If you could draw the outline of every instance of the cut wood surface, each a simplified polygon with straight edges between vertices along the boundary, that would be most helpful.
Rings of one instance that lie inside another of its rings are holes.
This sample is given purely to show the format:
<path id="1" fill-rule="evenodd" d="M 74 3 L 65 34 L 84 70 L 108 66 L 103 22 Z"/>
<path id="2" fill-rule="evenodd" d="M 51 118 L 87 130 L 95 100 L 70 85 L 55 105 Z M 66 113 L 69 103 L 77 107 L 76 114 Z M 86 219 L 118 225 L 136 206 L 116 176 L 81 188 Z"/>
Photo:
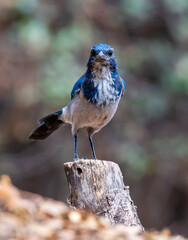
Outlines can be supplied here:
<path id="1" fill-rule="evenodd" d="M 105 217 L 111 224 L 115 224 L 119 223 L 124 224 L 127 226 L 137 226 L 143 230 L 143 228 L 138 217 L 133 201 L 131 199 L 129 191 L 129 187 L 125 187 L 122 174 L 118 164 L 110 161 L 92 160 L 88 160 L 83 159 L 73 162 L 68 162 L 64 164 L 64 167 L 67 178 L 69 188 L 70 192 L 70 196 L 69 200 L 70 206 L 74 207 L 78 209 L 82 209 L 93 212 L 99 216 Z"/>

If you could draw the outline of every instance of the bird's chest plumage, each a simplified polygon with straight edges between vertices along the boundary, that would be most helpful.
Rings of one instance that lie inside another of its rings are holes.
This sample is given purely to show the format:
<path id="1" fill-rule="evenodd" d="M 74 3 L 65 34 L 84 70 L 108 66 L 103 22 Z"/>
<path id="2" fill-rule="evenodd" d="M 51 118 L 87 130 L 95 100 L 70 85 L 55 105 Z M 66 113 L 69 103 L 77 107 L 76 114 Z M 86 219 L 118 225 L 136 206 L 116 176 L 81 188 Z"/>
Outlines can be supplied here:
<path id="1" fill-rule="evenodd" d="M 100 106 L 102 106 L 100 105 L 106 106 L 110 104 L 114 103 L 118 100 L 119 96 L 119 92 L 118 91 L 112 82 L 109 82 L 109 80 L 103 79 L 102 79 L 93 90 L 93 95 L 94 95 L 92 99 L 89 100 L 91 101 L 89 102 L 94 103 Z"/>
<path id="2" fill-rule="evenodd" d="M 115 103 L 119 99 L 121 94 L 121 90 L 120 86 L 115 79 L 113 79 L 110 71 L 105 70 L 99 74 L 95 74 L 94 76 L 89 79 L 87 79 L 83 85 L 83 92 L 84 96 L 87 100 L 89 102 L 92 104 L 95 104 L 99 106 L 106 106 L 110 104 Z"/>

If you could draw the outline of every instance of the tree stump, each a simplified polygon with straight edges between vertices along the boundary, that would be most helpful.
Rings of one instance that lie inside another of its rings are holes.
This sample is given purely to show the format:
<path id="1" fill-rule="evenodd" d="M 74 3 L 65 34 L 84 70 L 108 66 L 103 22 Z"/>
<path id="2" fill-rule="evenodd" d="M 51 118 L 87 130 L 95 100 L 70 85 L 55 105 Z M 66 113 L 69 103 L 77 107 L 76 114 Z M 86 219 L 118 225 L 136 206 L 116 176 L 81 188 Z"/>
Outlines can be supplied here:
<path id="1" fill-rule="evenodd" d="M 129 187 L 124 185 L 123 178 L 121 171 L 119 167 L 116 163 L 110 161 L 92 160 L 88 160 L 83 159 L 73 162 L 68 162 L 64 164 L 64 168 L 66 175 L 70 192 L 69 205 L 78 209 L 81 209 L 93 212 L 99 216 L 102 216 L 109 220 L 111 224 L 121 223 L 127 226 L 138 226 L 142 231 L 143 228 L 137 215 L 136 208 L 130 196 Z"/>

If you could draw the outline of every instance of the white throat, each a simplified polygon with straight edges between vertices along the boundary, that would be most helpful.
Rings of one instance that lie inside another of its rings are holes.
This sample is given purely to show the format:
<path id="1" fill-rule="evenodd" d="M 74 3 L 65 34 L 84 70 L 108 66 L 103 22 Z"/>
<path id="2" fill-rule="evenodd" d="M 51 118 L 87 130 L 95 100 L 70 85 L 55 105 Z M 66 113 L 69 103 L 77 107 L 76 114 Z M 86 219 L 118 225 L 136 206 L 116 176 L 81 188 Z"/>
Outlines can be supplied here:
<path id="1" fill-rule="evenodd" d="M 94 80 L 94 87 L 96 87 L 99 83 L 99 85 L 102 84 L 102 81 L 107 82 L 105 81 L 109 82 L 109 84 L 113 82 L 110 69 L 108 68 L 110 67 L 102 66 L 100 68 L 96 68 L 92 70 L 94 71 L 92 73 L 94 77 L 93 82 Z"/>

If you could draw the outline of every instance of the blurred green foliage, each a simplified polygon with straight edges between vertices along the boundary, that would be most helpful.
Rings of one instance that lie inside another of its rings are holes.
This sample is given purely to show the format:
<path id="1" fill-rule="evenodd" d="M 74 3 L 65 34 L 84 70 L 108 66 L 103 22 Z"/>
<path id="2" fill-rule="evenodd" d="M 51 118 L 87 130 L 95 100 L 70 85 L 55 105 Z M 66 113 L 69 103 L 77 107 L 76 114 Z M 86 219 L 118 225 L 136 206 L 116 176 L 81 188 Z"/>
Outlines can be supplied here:
<path id="1" fill-rule="evenodd" d="M 134 20 L 135 25 L 136 24 L 136 21 L 139 25 L 139 21 L 145 21 L 151 17 L 153 13 L 152 11 L 154 10 L 154 5 L 152 1 L 148 0 L 138 0 L 140 1 L 134 0 L 130 1 L 124 0 L 122 0 L 123 11 L 127 19 L 136 19 L 137 21 Z"/>

